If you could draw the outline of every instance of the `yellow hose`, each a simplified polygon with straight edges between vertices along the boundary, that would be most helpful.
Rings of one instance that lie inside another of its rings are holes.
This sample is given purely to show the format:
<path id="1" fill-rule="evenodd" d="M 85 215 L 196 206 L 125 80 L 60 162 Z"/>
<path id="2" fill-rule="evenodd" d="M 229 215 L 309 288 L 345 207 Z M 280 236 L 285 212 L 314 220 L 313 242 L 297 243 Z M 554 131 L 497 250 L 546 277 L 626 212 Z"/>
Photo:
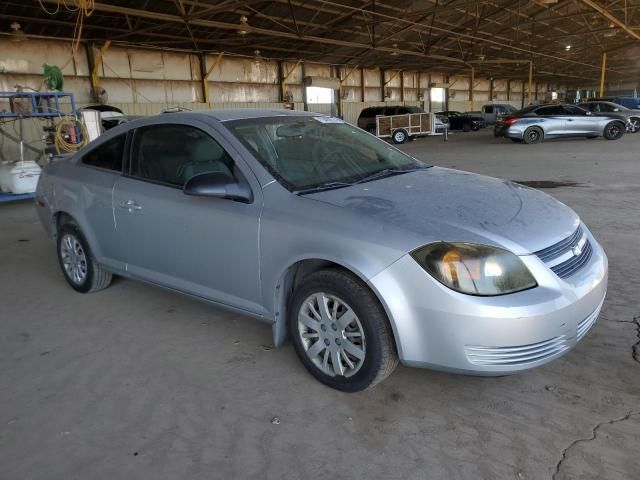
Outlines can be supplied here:
<path id="1" fill-rule="evenodd" d="M 69 153 L 74 152 L 88 143 L 89 135 L 85 125 L 73 117 L 65 117 L 58 122 L 55 133 L 55 141 L 56 151 L 59 153 Z M 76 126 L 78 127 L 82 141 L 78 143 L 69 143 L 64 137 L 66 132 Z"/>

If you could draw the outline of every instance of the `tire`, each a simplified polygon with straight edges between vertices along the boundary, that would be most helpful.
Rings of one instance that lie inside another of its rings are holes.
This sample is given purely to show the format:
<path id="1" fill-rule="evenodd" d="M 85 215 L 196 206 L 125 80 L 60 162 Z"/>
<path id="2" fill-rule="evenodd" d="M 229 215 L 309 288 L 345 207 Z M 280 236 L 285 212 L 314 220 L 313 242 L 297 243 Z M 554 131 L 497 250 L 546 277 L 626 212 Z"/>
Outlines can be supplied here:
<path id="1" fill-rule="evenodd" d="M 635 118 L 631 118 L 630 122 L 631 126 L 630 125 L 629 133 L 637 133 L 640 129 L 640 118 L 639 118 L 633 117 Z"/>
<path id="2" fill-rule="evenodd" d="M 395 130 L 392 135 L 392 139 L 395 144 L 402 144 L 406 142 L 409 136 L 408 135 L 407 131 L 404 129 L 400 128 L 400 129 Z"/>
<path id="3" fill-rule="evenodd" d="M 535 144 L 541 142 L 543 138 L 543 131 L 538 127 L 529 127 L 524 131 L 523 139 L 524 143 L 529 144 Z"/>
<path id="4" fill-rule="evenodd" d="M 463 132 L 467 132 L 471 131 L 471 125 L 467 122 L 465 122 L 462 126 L 462 128 Z"/>
<path id="5" fill-rule="evenodd" d="M 81 293 L 89 293 L 98 291 L 108 287 L 112 279 L 112 274 L 103 269 L 96 261 L 92 254 L 88 244 L 78 227 L 74 224 L 66 223 L 59 228 L 57 238 L 57 247 L 58 259 L 60 267 L 66 280 L 73 289 Z M 74 252 L 75 256 L 70 257 L 69 252 Z"/>
<path id="6" fill-rule="evenodd" d="M 474 131 L 479 131 L 481 127 L 479 125 L 475 125 L 475 124 L 471 126 L 471 130 Z"/>
<path id="7" fill-rule="evenodd" d="M 616 140 L 620 138 L 624 135 L 626 128 L 621 122 L 614 121 L 606 125 L 604 129 L 603 136 L 608 140 Z"/>
<path id="8" fill-rule="evenodd" d="M 367 132 L 371 133 L 372 135 L 376 135 L 377 131 L 375 124 L 374 126 L 369 126 L 366 128 Z"/>
<path id="9" fill-rule="evenodd" d="M 295 292 L 290 303 L 288 323 L 289 334 L 295 349 L 302 363 L 315 378 L 329 387 L 346 392 L 358 392 L 371 387 L 388 377 L 399 363 L 392 331 L 387 317 L 378 300 L 368 287 L 354 276 L 340 270 L 330 269 L 315 272 L 309 275 Z M 326 305 L 325 316 L 318 313 L 319 299 L 325 299 L 322 303 Z M 344 326 L 338 324 L 347 314 L 352 320 Z M 340 366 L 334 367 L 334 354 Z M 352 363 L 350 367 L 345 357 Z"/>

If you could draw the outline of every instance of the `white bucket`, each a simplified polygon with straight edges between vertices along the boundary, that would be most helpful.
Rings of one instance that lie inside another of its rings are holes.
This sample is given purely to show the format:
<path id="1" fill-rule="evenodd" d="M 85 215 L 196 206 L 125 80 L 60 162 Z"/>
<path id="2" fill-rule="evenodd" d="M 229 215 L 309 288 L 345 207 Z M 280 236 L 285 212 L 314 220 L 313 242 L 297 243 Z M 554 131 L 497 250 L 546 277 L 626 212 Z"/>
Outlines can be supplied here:
<path id="1" fill-rule="evenodd" d="M 31 193 L 35 192 L 41 170 L 40 166 L 34 161 L 25 161 L 22 162 L 6 164 L 0 166 L 0 190 L 7 193 L 20 194 Z"/>

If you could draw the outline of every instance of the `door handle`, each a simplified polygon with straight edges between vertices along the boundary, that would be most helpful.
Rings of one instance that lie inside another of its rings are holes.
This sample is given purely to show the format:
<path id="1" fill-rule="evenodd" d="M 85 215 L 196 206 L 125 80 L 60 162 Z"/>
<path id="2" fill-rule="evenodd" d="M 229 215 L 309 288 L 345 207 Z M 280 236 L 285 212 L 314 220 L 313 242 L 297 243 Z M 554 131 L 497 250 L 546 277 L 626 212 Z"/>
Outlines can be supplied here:
<path id="1" fill-rule="evenodd" d="M 142 210 L 142 206 L 133 200 L 127 200 L 119 205 L 119 207 L 128 210 L 129 212 L 138 211 Z"/>
<path id="2" fill-rule="evenodd" d="M 575 120 L 572 119 L 567 119 L 567 121 L 571 122 Z"/>

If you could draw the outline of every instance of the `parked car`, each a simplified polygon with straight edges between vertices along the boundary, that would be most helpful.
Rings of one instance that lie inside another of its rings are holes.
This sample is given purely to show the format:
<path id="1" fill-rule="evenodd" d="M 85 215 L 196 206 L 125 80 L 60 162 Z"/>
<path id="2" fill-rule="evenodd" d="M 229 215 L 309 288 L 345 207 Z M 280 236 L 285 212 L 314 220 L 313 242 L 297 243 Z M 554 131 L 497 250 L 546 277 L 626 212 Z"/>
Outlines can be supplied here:
<path id="1" fill-rule="evenodd" d="M 481 116 L 468 113 L 464 113 L 457 111 L 442 111 L 435 114 L 439 117 L 443 117 L 447 118 L 450 130 L 462 130 L 466 132 L 478 130 L 484 126 L 484 122 Z"/>
<path id="2" fill-rule="evenodd" d="M 358 391 L 380 382 L 391 373 L 399 360 L 407 365 L 480 375 L 503 375 L 539 366 L 563 355 L 579 341 L 596 321 L 607 289 L 607 256 L 576 212 L 542 192 L 508 181 L 428 165 L 341 120 L 307 112 L 242 109 L 168 114 L 145 118 L 113 128 L 77 153 L 43 168 L 35 199 L 42 226 L 56 242 L 60 267 L 67 282 L 78 292 L 95 292 L 108 286 L 114 274 L 158 285 L 255 317 L 271 325 L 276 347 L 290 338 L 303 364 L 320 381 L 339 390 Z"/>
<path id="3" fill-rule="evenodd" d="M 487 104 L 482 107 L 480 111 L 467 112 L 469 114 L 481 118 L 483 122 L 483 125 L 493 125 L 502 117 L 515 113 L 518 109 L 509 104 Z"/>
<path id="4" fill-rule="evenodd" d="M 594 101 L 577 104 L 578 106 L 590 112 L 594 115 L 601 116 L 608 116 L 621 119 L 627 123 L 627 132 L 632 133 L 637 133 L 640 129 L 640 109 L 634 110 L 612 102 L 600 101 Z"/>
<path id="5" fill-rule="evenodd" d="M 602 135 L 609 140 L 615 140 L 621 138 L 627 128 L 625 122 L 617 118 L 609 117 L 595 116 L 583 109 L 574 105 L 562 105 L 551 104 L 545 105 L 529 106 L 510 116 L 503 118 L 495 125 L 494 132 L 495 136 L 503 136 L 518 142 L 523 142 L 529 144 L 537 143 L 547 139 L 566 137 L 580 137 L 595 138 Z"/>
<path id="6" fill-rule="evenodd" d="M 626 96 L 611 96 L 607 97 L 592 98 L 587 100 L 589 102 L 596 102 L 605 101 L 615 103 L 626 107 L 632 109 L 640 109 L 640 97 Z"/>

